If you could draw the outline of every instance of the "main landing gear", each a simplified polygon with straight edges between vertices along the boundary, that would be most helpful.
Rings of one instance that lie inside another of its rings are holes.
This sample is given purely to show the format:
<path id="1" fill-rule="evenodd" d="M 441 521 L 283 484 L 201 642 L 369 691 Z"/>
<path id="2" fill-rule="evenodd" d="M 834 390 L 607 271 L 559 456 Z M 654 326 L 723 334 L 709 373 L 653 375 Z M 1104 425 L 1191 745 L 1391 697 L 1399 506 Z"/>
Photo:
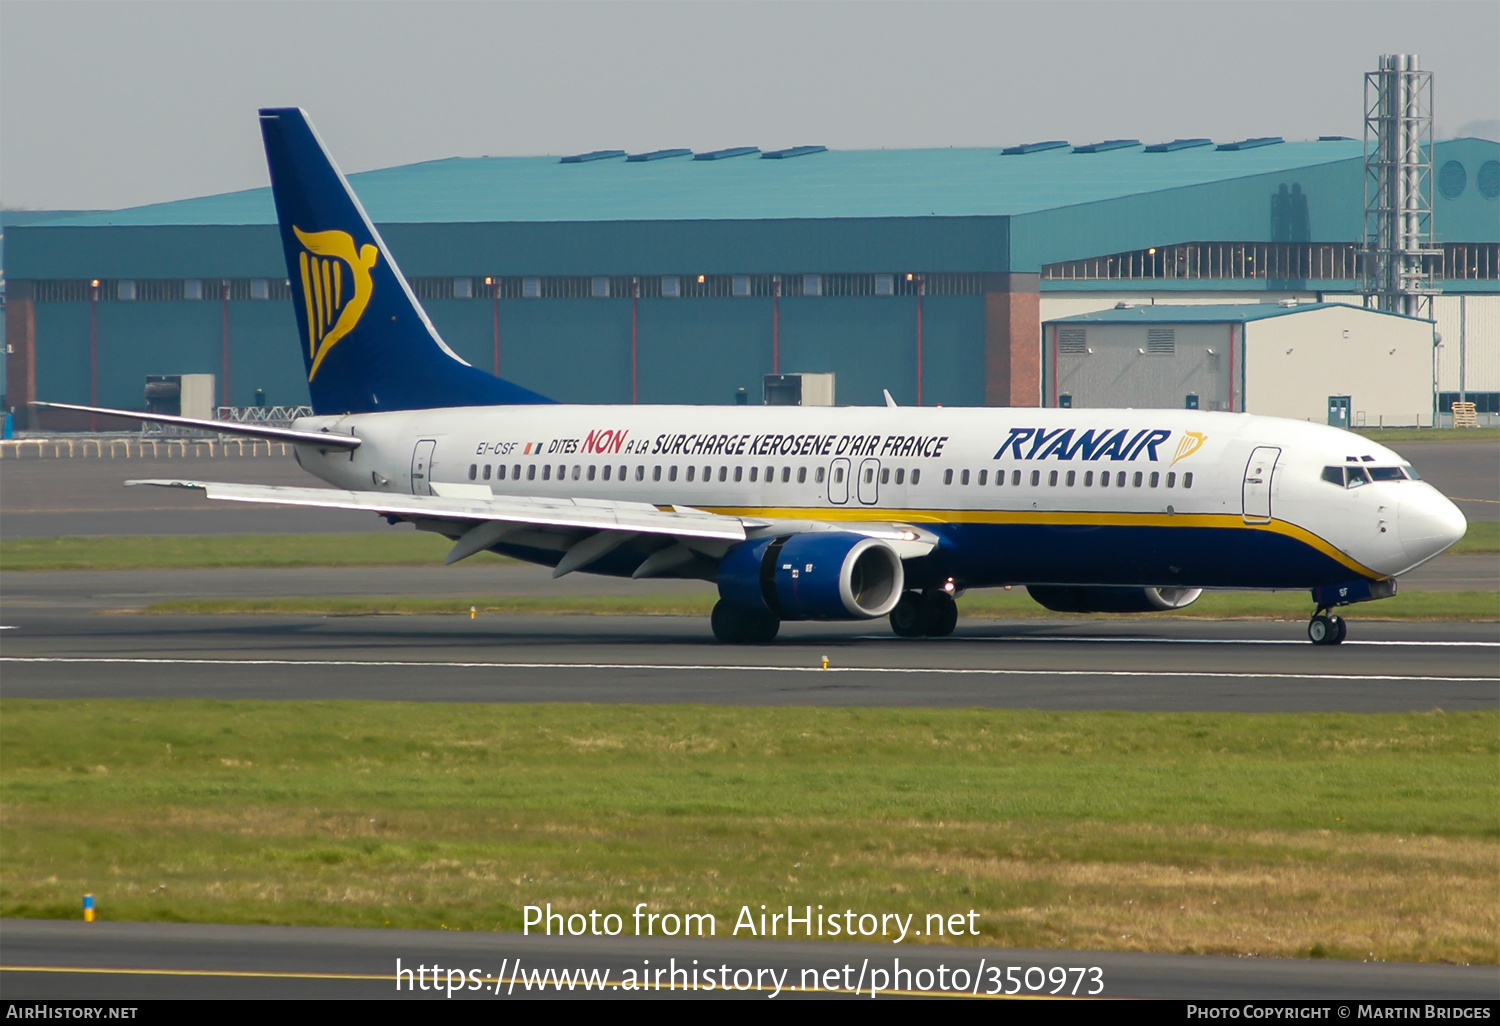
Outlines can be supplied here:
<path id="1" fill-rule="evenodd" d="M 956 626 L 958 614 L 956 603 L 951 594 L 944 590 L 934 588 L 922 593 L 906 591 L 889 615 L 892 631 L 899 636 L 907 638 L 924 637 L 945 637 L 951 634 Z"/>
<path id="2" fill-rule="evenodd" d="M 730 604 L 720 599 L 714 607 L 711 616 L 711 625 L 714 635 L 720 642 L 728 644 L 763 644 L 773 641 L 779 631 L 780 619 L 771 614 Z"/>
<path id="3" fill-rule="evenodd" d="M 1342 618 L 1320 609 L 1312 617 L 1308 626 L 1308 635 L 1311 642 L 1316 645 L 1337 645 L 1343 642 L 1347 633 L 1347 624 Z"/>

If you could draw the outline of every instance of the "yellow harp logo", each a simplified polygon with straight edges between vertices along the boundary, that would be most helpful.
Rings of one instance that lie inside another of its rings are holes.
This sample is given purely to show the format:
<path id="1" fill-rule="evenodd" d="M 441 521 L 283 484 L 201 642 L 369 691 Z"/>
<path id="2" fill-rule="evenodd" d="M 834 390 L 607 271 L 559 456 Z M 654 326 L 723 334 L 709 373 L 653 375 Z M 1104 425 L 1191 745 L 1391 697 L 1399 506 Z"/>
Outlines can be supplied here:
<path id="1" fill-rule="evenodd" d="M 1179 443 L 1172 461 L 1172 465 L 1198 451 L 1206 440 L 1206 435 L 1199 432 L 1186 432 Z"/>
<path id="2" fill-rule="evenodd" d="M 311 360 L 308 381 L 315 377 L 322 362 L 333 346 L 355 328 L 367 307 L 373 288 L 370 271 L 378 259 L 378 250 L 373 244 L 367 244 L 357 250 L 352 235 L 342 231 L 305 232 L 294 226 L 294 232 L 304 248 L 300 256 L 300 270 L 307 315 L 309 355 Z M 346 272 L 350 280 L 346 285 L 344 280 Z"/>

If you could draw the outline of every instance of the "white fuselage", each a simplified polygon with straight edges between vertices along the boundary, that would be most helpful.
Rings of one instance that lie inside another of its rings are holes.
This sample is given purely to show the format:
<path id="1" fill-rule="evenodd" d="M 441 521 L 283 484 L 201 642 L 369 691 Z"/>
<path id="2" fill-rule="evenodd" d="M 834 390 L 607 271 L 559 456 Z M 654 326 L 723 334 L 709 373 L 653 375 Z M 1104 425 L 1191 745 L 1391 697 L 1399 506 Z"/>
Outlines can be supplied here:
<path id="1" fill-rule="evenodd" d="M 972 567 L 971 586 L 1048 581 L 1263 587 L 1303 587 L 1302 576 L 1380 579 L 1399 574 L 1446 549 L 1464 533 L 1465 519 L 1440 492 L 1412 476 L 1403 457 L 1357 434 L 1321 425 L 1249 415 L 1173 410 L 1084 410 L 991 408 L 592 406 L 537 405 L 443 409 L 304 419 L 297 428 L 357 434 L 364 443 L 351 453 L 297 446 L 302 467 L 331 484 L 353 490 L 639 502 L 702 509 L 768 522 L 883 522 L 915 524 L 944 534 L 956 565 Z M 1095 563 L 1112 561 L 1099 536 L 1078 532 L 1120 530 L 1120 546 L 1180 546 L 1196 577 L 1171 579 L 1181 561 L 1165 550 L 1154 563 L 1122 551 L 1120 567 L 1069 566 L 1075 552 Z M 1280 558 L 1270 535 L 1306 554 L 1306 566 L 1280 576 L 1264 565 L 1236 565 Z M 1348 481 L 1335 484 L 1326 468 L 1359 468 Z M 1204 545 L 1206 527 L 1233 543 Z M 1037 579 L 1041 565 L 1065 568 Z"/>

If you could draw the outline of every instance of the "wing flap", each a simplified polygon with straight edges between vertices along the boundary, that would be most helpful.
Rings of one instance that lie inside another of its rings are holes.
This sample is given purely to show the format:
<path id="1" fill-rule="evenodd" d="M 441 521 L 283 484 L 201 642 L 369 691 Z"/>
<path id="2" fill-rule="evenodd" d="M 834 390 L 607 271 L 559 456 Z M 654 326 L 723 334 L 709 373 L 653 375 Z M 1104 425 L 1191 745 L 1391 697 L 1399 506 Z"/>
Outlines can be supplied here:
<path id="1" fill-rule="evenodd" d="M 739 518 L 688 510 L 667 511 L 636 503 L 609 506 L 592 503 L 583 506 L 566 499 L 514 497 L 496 497 L 492 499 L 392 494 L 331 489 L 160 479 L 126 481 L 126 485 L 172 487 L 201 490 L 212 500 L 366 511 L 395 517 L 472 522 L 504 522 L 548 528 L 621 531 L 682 537 L 736 541 L 744 540 L 745 530 Z"/>

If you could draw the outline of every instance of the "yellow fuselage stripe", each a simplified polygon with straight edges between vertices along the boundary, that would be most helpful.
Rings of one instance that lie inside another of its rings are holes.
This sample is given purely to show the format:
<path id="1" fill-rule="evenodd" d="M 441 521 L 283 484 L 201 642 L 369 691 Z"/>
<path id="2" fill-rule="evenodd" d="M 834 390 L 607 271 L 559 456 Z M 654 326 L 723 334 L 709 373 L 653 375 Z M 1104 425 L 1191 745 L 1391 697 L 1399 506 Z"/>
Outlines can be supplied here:
<path id="1" fill-rule="evenodd" d="M 1234 529 L 1275 533 L 1302 543 L 1359 574 L 1375 580 L 1387 576 L 1365 566 L 1323 538 L 1295 524 L 1275 519 L 1264 522 L 1247 522 L 1239 514 L 1093 512 L 1081 511 L 959 510 L 827 507 L 805 508 L 762 507 L 705 507 L 696 507 L 721 515 L 748 518 L 819 520 L 841 522 L 888 522 L 922 524 L 995 524 L 1101 527 L 1107 526 Z"/>

